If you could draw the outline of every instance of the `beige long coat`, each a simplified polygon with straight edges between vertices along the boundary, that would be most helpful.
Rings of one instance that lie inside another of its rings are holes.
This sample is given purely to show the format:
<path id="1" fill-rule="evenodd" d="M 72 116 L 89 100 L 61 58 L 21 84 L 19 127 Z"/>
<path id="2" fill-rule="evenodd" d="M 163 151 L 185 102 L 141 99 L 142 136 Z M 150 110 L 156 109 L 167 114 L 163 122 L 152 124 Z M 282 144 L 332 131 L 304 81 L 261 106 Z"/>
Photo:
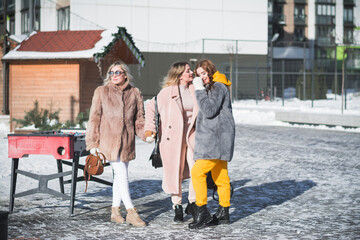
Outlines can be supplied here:
<path id="1" fill-rule="evenodd" d="M 196 102 L 195 91 L 193 85 L 188 86 L 193 98 L 194 105 L 192 119 L 186 135 L 184 137 L 184 120 L 182 103 L 178 86 L 174 86 L 170 86 L 162 89 L 157 96 L 158 108 L 161 120 L 160 130 L 159 131 L 160 139 L 159 144 L 160 152 L 163 162 L 163 176 L 162 187 L 165 193 L 178 194 L 179 190 L 180 179 L 185 179 L 190 177 L 190 173 L 189 168 L 185 160 L 186 155 L 185 152 L 187 146 L 188 155 L 193 162 L 193 155 L 195 140 L 195 130 L 194 126 L 198 110 L 198 106 Z M 155 132 L 154 113 L 155 107 L 154 98 L 146 104 L 146 119 L 145 130 L 147 130 Z M 182 168 L 183 172 L 179 173 Z"/>
<path id="2" fill-rule="evenodd" d="M 144 116 L 144 107 L 142 94 L 138 89 L 132 86 L 126 81 L 124 85 L 120 87 L 111 82 L 104 86 L 100 86 L 95 90 L 90 111 L 89 120 L 87 125 L 86 140 L 87 150 L 94 148 L 99 148 L 109 161 L 115 161 L 120 153 L 120 159 L 125 162 L 135 159 L 135 134 L 139 137 L 144 140 L 144 125 L 145 121 Z"/>

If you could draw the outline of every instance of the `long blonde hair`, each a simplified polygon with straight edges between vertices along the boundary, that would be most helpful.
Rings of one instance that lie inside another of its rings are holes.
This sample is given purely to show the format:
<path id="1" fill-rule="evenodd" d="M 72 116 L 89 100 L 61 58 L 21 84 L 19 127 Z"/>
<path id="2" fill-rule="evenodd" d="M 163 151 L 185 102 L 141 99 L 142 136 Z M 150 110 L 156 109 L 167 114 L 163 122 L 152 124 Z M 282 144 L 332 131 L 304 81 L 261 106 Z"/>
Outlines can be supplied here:
<path id="1" fill-rule="evenodd" d="M 103 82 L 103 85 L 107 85 L 110 82 L 111 78 L 109 75 L 110 70 L 115 66 L 118 66 L 125 72 L 126 80 L 130 82 L 133 80 L 133 76 L 130 73 L 130 71 L 128 67 L 124 62 L 120 61 L 116 61 L 112 64 L 111 64 L 107 71 L 106 76 L 106 77 Z"/>
<path id="2" fill-rule="evenodd" d="M 184 61 L 180 62 L 173 63 L 167 74 L 168 75 L 164 78 L 162 86 L 163 88 L 166 87 L 174 85 L 178 85 L 180 81 L 180 76 L 184 73 L 186 66 L 186 65 L 190 65 L 188 62 Z"/>

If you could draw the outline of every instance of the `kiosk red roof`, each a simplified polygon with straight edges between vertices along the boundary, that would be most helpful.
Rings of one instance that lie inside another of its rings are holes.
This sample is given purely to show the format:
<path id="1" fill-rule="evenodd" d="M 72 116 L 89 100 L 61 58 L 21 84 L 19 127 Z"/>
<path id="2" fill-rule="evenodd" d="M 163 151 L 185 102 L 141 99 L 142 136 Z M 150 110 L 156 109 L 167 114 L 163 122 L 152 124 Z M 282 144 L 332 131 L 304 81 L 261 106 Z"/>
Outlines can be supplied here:
<path id="1" fill-rule="evenodd" d="M 92 49 L 97 42 L 101 39 L 101 34 L 104 30 L 90 30 L 86 31 L 65 31 L 43 32 L 38 32 L 22 42 L 20 47 L 17 51 L 26 51 L 49 52 L 61 52 L 78 51 Z"/>

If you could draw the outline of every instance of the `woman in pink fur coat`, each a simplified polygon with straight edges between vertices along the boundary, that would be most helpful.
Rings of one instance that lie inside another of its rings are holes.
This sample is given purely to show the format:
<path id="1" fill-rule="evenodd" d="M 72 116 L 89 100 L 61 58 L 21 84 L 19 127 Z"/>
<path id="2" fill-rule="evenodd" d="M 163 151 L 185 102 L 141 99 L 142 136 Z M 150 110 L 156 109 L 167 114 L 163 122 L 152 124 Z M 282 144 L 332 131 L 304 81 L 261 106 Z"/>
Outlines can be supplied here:
<path id="1" fill-rule="evenodd" d="M 193 157 L 195 133 L 195 120 L 198 112 L 198 108 L 196 101 L 194 88 L 192 84 L 193 76 L 193 72 L 187 62 L 178 62 L 173 64 L 164 80 L 162 90 L 158 93 L 157 98 L 158 111 L 160 115 L 159 140 L 160 153 L 163 161 L 163 176 L 162 187 L 165 192 L 171 195 L 171 199 L 175 213 L 174 222 L 183 222 L 182 193 L 182 181 L 190 177 L 190 171 L 194 163 Z M 147 141 L 151 142 L 152 138 L 155 134 L 155 100 L 154 98 L 146 105 L 145 118 L 145 137 L 147 137 Z M 188 204 L 185 210 L 185 213 L 194 215 L 193 210 L 195 206 L 195 194 L 192 183 L 190 178 L 189 187 Z"/>

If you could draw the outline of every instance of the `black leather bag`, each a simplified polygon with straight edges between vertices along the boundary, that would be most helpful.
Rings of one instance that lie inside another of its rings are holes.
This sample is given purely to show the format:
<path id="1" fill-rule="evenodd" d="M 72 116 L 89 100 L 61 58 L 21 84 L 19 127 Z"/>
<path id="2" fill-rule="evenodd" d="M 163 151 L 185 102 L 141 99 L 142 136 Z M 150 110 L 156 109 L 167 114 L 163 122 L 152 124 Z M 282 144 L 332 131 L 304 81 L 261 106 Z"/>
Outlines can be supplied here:
<path id="1" fill-rule="evenodd" d="M 163 166 L 162 163 L 162 161 L 159 149 L 159 145 L 157 141 L 155 142 L 155 146 L 153 150 L 149 160 L 151 160 L 152 164 L 153 167 L 158 168 Z"/>
<path id="2" fill-rule="evenodd" d="M 157 96 L 155 96 L 155 120 L 156 132 L 155 145 L 151 155 L 149 159 L 152 163 L 152 166 L 156 168 L 159 168 L 163 166 L 162 163 L 159 146 L 159 132 L 160 116 L 158 112 L 157 101 Z"/>
<path id="3" fill-rule="evenodd" d="M 216 198 L 217 186 L 213 180 L 212 175 L 210 170 L 207 174 L 206 180 L 207 184 L 207 188 L 213 190 L 212 196 L 215 201 L 218 201 L 218 198 Z M 230 182 L 231 192 L 231 197 L 233 196 L 234 190 L 232 185 Z"/>

